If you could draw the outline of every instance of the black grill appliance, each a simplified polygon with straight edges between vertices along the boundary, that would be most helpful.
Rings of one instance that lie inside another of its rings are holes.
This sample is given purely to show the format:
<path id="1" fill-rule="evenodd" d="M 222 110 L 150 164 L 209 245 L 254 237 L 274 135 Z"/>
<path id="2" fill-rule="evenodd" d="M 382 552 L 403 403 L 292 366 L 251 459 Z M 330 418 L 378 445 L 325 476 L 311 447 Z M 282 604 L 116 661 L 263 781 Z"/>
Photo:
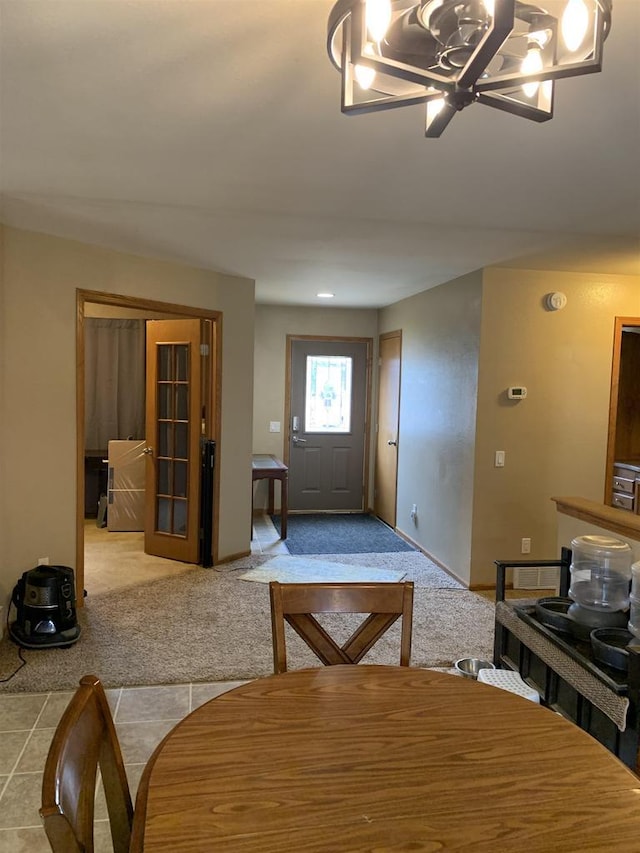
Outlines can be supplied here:
<path id="1" fill-rule="evenodd" d="M 31 649 L 69 646 L 76 642 L 80 635 L 81 630 L 77 622 L 74 574 L 73 569 L 65 566 L 41 565 L 23 573 L 12 593 L 12 601 L 16 609 L 16 620 L 9 625 L 10 636 L 20 646 Z"/>

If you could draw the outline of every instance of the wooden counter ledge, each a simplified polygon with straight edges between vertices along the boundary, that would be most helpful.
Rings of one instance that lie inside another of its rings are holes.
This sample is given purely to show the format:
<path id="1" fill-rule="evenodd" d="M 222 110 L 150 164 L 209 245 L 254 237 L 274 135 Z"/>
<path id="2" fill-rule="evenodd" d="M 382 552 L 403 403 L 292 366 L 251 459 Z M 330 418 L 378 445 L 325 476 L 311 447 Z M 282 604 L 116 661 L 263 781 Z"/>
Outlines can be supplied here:
<path id="1" fill-rule="evenodd" d="M 557 511 L 566 515 L 571 516 L 594 525 L 611 531 L 634 540 L 640 540 L 640 516 L 630 512 L 578 497 L 552 497 L 551 499 L 556 503 Z"/>

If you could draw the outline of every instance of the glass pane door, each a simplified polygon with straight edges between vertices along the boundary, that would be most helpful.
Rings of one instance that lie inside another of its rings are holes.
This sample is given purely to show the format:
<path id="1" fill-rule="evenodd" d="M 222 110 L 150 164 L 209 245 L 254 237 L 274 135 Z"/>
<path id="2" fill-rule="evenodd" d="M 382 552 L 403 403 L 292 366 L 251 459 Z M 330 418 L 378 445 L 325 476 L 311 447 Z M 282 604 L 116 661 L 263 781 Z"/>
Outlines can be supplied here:
<path id="1" fill-rule="evenodd" d="M 145 553 L 195 564 L 199 560 L 200 502 L 200 483 L 201 471 L 200 442 L 203 414 L 202 365 L 207 359 L 206 353 L 201 352 L 201 324 L 199 319 L 147 320 L 146 379 L 146 432 L 147 444 L 145 522 Z"/>
<path id="2" fill-rule="evenodd" d="M 188 514 L 189 410 L 190 389 L 189 382 L 189 345 L 168 343 L 157 345 L 157 432 L 156 436 L 157 458 L 157 485 L 155 519 L 155 531 L 186 537 Z"/>

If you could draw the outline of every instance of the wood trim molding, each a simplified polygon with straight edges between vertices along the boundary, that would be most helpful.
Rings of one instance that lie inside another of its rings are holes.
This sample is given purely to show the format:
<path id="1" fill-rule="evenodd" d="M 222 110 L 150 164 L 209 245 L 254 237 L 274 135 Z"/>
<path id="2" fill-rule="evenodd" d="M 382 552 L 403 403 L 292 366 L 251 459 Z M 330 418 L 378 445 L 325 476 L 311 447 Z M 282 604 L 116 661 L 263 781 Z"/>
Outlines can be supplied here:
<path id="1" fill-rule="evenodd" d="M 209 379 L 212 419 L 207 425 L 209 437 L 216 440 L 216 462 L 214 470 L 214 518 L 212 547 L 214 564 L 218 563 L 219 529 L 220 461 L 220 447 L 222 412 L 221 394 L 222 386 L 222 330 L 223 312 L 221 311 L 99 291 L 94 291 L 76 288 L 76 520 L 76 566 L 75 573 L 77 608 L 84 605 L 84 442 L 84 409 L 85 401 L 84 378 L 84 337 L 85 303 L 93 303 L 146 312 L 158 312 L 165 316 L 197 318 L 212 322 L 210 354 L 215 353 L 213 372 Z M 225 557 L 225 561 L 236 559 L 234 555 Z M 243 552 L 239 557 L 246 557 Z"/>
<path id="2" fill-rule="evenodd" d="M 640 541 L 640 516 L 630 512 L 578 497 L 552 497 L 558 512 L 578 519 L 619 534 L 628 538 Z"/>
<path id="3" fill-rule="evenodd" d="M 451 569 L 445 564 L 436 558 L 422 547 L 418 542 L 413 539 L 405 532 L 396 526 L 393 531 L 402 539 L 412 546 L 452 578 L 457 581 L 470 590 L 476 589 L 476 587 L 470 587 L 467 582 L 460 577 Z M 495 585 L 487 585 L 487 588 L 493 589 Z M 485 588 L 481 586 L 477 588 Z"/>
<path id="4" fill-rule="evenodd" d="M 616 459 L 616 444 L 619 386 L 621 363 L 622 336 L 624 327 L 632 326 L 636 327 L 640 326 L 640 317 L 615 317 L 613 341 L 610 396 L 605 481 L 603 500 L 608 503 L 612 500 L 613 466 Z"/>

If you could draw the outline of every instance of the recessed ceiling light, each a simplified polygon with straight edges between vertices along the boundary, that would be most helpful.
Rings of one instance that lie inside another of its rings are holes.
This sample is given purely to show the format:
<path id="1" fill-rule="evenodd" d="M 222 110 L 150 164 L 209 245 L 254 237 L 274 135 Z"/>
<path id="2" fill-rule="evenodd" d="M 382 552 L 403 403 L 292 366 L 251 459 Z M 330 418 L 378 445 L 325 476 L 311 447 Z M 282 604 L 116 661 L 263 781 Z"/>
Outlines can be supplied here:
<path id="1" fill-rule="evenodd" d="M 317 293 L 317 297 L 320 298 L 325 298 L 329 299 L 330 298 L 334 298 L 334 294 L 329 292 L 319 292 L 321 293 Z"/>

